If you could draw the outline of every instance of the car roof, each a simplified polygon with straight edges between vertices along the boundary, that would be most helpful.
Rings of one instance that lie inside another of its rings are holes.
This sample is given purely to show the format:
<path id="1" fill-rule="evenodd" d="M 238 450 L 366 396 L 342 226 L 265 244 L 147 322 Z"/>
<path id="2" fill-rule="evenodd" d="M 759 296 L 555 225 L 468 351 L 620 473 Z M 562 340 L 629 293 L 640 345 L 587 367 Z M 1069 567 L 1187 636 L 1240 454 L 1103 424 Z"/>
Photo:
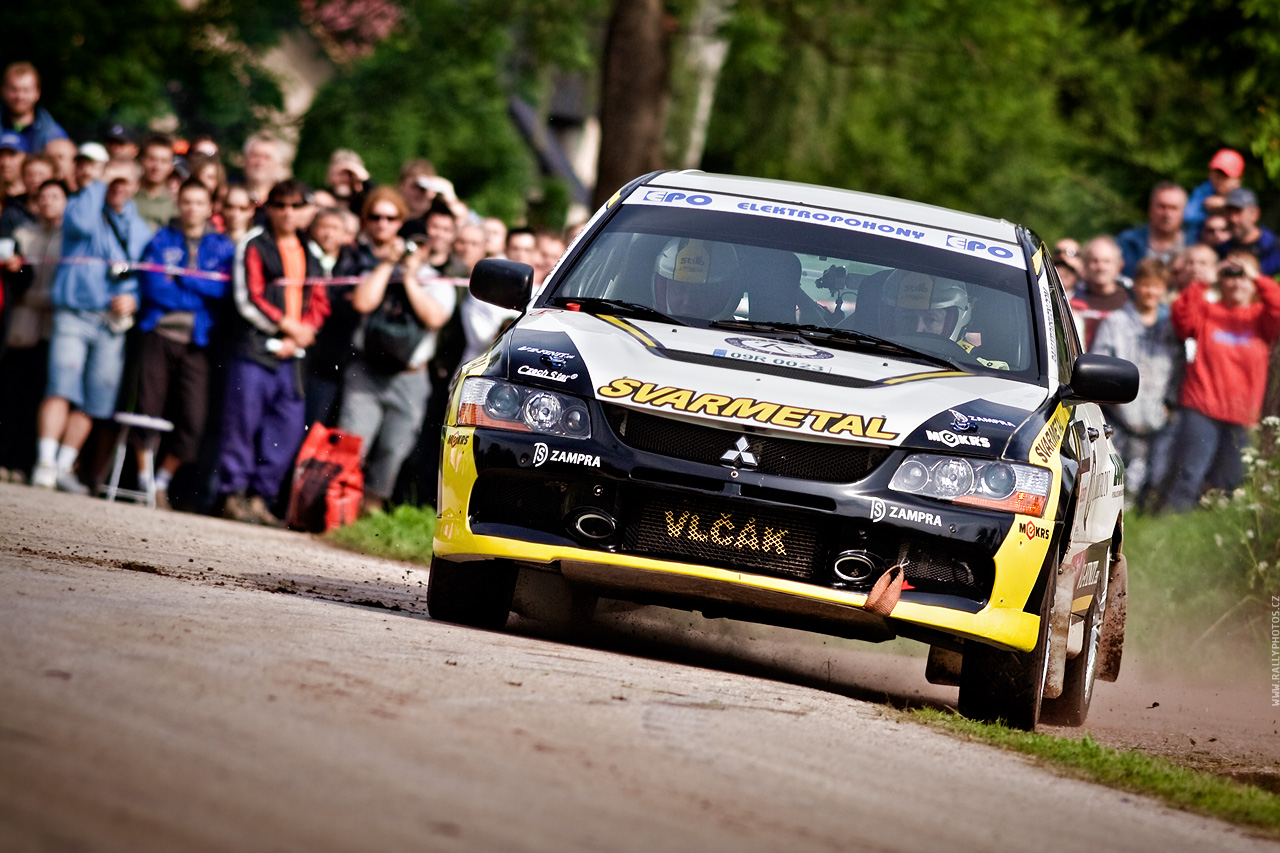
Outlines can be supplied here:
<path id="1" fill-rule="evenodd" d="M 661 172 L 644 181 L 642 185 L 737 195 L 786 204 L 819 207 L 859 214 L 865 216 L 875 216 L 1012 243 L 1018 243 L 1017 227 L 1008 221 L 970 214 L 936 206 L 868 193 L 786 181 L 708 173 L 695 170 Z"/>

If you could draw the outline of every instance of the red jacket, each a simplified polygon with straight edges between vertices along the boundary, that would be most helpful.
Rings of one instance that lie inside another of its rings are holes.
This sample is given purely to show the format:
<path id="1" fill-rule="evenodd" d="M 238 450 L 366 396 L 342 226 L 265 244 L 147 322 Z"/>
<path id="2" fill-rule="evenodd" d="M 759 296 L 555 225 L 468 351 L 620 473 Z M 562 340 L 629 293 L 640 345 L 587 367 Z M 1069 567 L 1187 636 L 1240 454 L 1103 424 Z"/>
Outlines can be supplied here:
<path id="1" fill-rule="evenodd" d="M 1260 275 L 1256 282 L 1258 300 L 1248 305 L 1229 308 L 1208 300 L 1209 286 L 1196 281 L 1180 294 L 1172 306 L 1172 322 L 1179 337 L 1196 339 L 1195 360 L 1188 365 L 1181 391 L 1181 404 L 1217 420 L 1248 426 L 1257 424 L 1263 403 L 1270 349 L 1280 335 L 1280 285 L 1270 278 Z"/>

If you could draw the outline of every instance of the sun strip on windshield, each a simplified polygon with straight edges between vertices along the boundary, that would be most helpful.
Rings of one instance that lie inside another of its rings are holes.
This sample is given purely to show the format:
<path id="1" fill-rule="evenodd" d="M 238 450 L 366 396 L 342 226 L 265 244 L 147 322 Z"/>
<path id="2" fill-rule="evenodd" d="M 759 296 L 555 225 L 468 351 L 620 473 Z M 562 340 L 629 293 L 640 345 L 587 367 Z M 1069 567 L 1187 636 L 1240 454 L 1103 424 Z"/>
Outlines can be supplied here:
<path id="1" fill-rule="evenodd" d="M 1023 270 L 1025 262 L 1019 247 L 1014 243 L 949 232 L 914 223 L 905 223 L 883 217 L 857 216 L 820 208 L 712 193 L 687 192 L 655 187 L 637 189 L 622 203 L 683 209 L 696 209 L 735 213 L 775 219 L 802 220 L 812 224 L 850 231 L 866 232 L 903 242 L 940 248 L 964 256 L 980 258 Z"/>

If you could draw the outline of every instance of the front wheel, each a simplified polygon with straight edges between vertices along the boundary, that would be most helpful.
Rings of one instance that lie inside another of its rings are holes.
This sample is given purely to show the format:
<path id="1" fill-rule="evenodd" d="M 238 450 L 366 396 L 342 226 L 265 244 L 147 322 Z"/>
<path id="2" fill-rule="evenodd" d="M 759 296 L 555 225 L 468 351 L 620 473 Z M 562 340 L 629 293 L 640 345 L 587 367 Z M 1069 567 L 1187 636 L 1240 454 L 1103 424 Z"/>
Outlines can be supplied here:
<path id="1" fill-rule="evenodd" d="M 433 556 L 429 575 L 427 593 L 427 609 L 433 619 L 481 628 L 498 630 L 504 627 L 509 615 L 518 573 L 517 567 L 509 561 L 498 560 L 457 563 Z"/>
<path id="2" fill-rule="evenodd" d="M 1036 646 L 1029 652 L 1004 651 L 972 641 L 966 642 L 961 668 L 958 710 L 965 717 L 982 722 L 1002 721 L 1009 727 L 1032 732 L 1039 720 L 1049 660 L 1051 610 L 1055 589 L 1050 576 L 1044 590 L 1040 608 L 1040 628 Z"/>

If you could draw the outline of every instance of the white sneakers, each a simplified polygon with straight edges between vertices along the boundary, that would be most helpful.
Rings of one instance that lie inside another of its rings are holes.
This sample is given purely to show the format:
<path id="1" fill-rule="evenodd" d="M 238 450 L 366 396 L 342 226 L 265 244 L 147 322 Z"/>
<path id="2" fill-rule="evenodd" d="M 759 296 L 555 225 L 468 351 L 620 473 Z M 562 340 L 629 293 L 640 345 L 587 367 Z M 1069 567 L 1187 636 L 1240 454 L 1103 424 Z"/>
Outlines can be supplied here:
<path id="1" fill-rule="evenodd" d="M 59 473 L 56 477 L 56 486 L 59 491 L 81 495 L 89 495 L 91 490 L 80 481 L 72 471 L 68 470 Z"/>
<path id="2" fill-rule="evenodd" d="M 90 493 L 90 489 L 82 483 L 71 470 L 59 472 L 54 464 L 38 462 L 32 474 L 31 484 L 39 488 L 54 489 L 73 494 L 86 495 Z"/>
<path id="3" fill-rule="evenodd" d="M 47 489 L 55 489 L 57 485 L 58 473 L 55 464 L 39 462 L 35 467 L 32 474 L 31 483 L 34 486 Z"/>

